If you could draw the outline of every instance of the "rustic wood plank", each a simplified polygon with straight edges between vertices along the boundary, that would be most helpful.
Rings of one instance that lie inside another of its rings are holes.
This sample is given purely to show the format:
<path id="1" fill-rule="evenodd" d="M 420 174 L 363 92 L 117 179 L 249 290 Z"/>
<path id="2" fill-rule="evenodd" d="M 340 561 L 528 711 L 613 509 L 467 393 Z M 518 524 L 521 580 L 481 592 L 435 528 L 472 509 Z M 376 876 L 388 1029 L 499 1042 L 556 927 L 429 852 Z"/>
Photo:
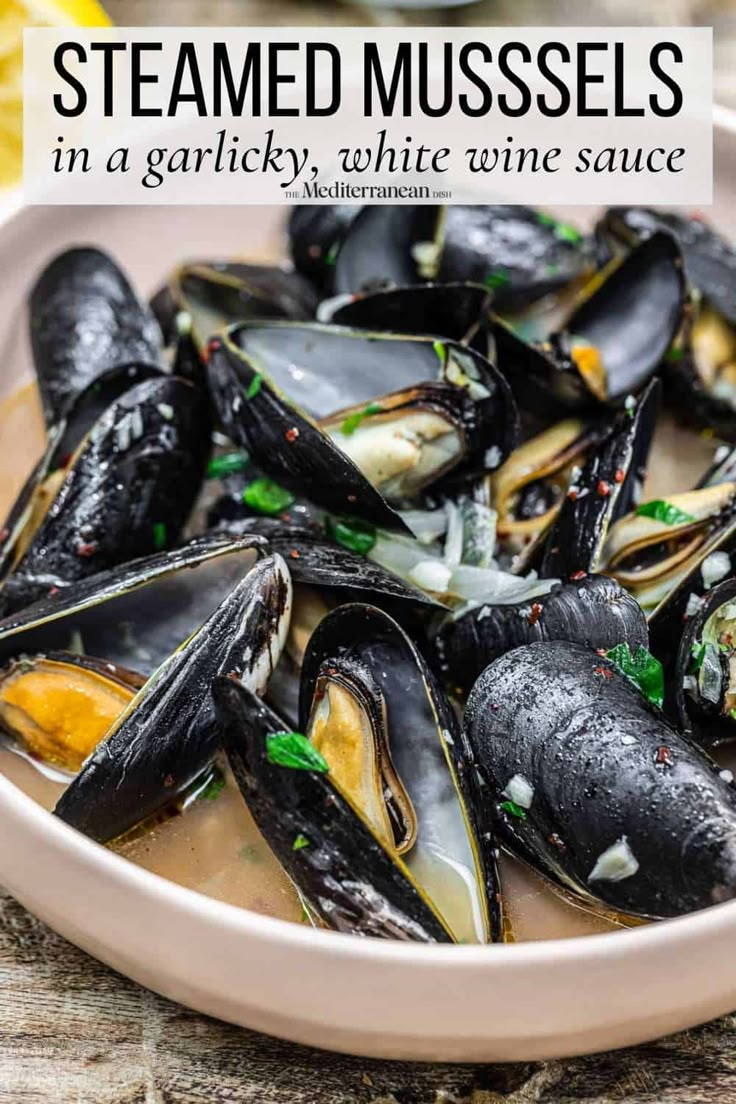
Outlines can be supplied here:
<path id="1" fill-rule="evenodd" d="M 427 1065 L 349 1058 L 300 1047 L 211 1020 L 165 1000 L 114 973 L 49 930 L 7 895 L 0 894 L 0 1104 L 574 1104 L 736 1104 L 736 1015 L 645 1047 L 569 1061 L 512 1065 Z"/>

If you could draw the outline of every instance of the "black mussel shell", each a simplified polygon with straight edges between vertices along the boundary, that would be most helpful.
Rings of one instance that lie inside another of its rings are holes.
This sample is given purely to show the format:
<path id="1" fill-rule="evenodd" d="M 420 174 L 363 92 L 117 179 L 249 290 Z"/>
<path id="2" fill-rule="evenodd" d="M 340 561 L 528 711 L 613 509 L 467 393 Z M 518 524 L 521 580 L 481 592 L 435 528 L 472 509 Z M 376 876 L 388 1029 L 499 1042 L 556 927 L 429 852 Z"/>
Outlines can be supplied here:
<path id="1" fill-rule="evenodd" d="M 235 261 L 190 262 L 176 270 L 171 280 L 172 298 L 178 311 L 184 311 L 192 318 L 193 334 L 198 347 L 203 347 L 211 336 L 230 325 L 256 319 L 288 319 L 306 321 L 314 318 L 318 304 L 318 298 L 311 284 L 298 273 L 277 267 L 241 263 Z"/>
<path id="2" fill-rule="evenodd" d="M 725 318 L 736 324 L 736 248 L 703 219 L 671 211 L 656 210 L 640 207 L 613 207 L 608 210 L 599 226 L 601 232 L 627 244 L 647 239 L 659 231 L 666 231 L 675 238 L 682 253 L 688 282 L 708 299 Z"/>
<path id="3" fill-rule="evenodd" d="M 471 692 L 465 715 L 465 732 L 487 786 L 487 800 L 495 804 L 500 841 L 554 881 L 583 896 L 624 914 L 653 918 L 677 916 L 736 896 L 736 790 L 719 773 L 719 767 L 667 723 L 662 715 L 610 661 L 577 644 L 550 641 L 517 648 L 488 667 Z"/>
<path id="4" fill-rule="evenodd" d="M 496 318 L 491 326 L 490 335 L 491 356 L 505 377 L 521 410 L 532 415 L 544 424 L 548 424 L 573 412 L 583 411 L 596 401 L 602 401 L 605 397 L 602 389 L 598 387 L 596 395 L 590 385 L 597 386 L 592 379 L 587 382 L 578 365 L 572 358 L 568 349 L 563 348 L 554 334 L 545 344 L 534 344 L 525 341 L 500 319 Z"/>
<path id="5" fill-rule="evenodd" d="M 67 650 L 74 646 L 127 668 L 152 674 L 200 625 L 251 569 L 256 555 L 263 554 L 267 545 L 261 536 L 232 537 L 222 534 L 199 538 L 182 547 L 130 562 L 58 590 L 0 622 L 0 664 L 20 654 Z"/>
<path id="6" fill-rule="evenodd" d="M 434 206 L 410 206 L 374 205 L 363 208 L 351 224 L 335 258 L 334 290 L 337 295 L 353 294 L 385 287 L 412 285 L 435 276 L 439 253 L 439 239 L 444 209 Z"/>
<path id="7" fill-rule="evenodd" d="M 273 478 L 334 513 L 356 515 L 386 528 L 405 529 L 402 520 L 345 453 L 312 419 L 326 420 L 340 411 L 358 410 L 360 422 L 369 414 L 372 401 L 386 396 L 391 410 L 405 391 L 411 402 L 418 384 L 432 390 L 432 402 L 463 406 L 461 433 L 472 447 L 454 458 L 454 464 L 476 465 L 494 445 L 497 465 L 517 441 L 518 421 L 513 400 L 503 377 L 490 363 L 466 347 L 426 337 L 361 332 L 335 326 L 275 323 L 238 326 L 212 344 L 209 359 L 210 387 L 226 433 L 246 447 L 256 462 Z M 448 407 L 447 418 L 453 424 L 459 415 Z"/>
<path id="8" fill-rule="evenodd" d="M 677 655 L 674 672 L 674 697 L 678 724 L 699 743 L 707 748 L 736 739 L 736 591 L 736 580 L 731 578 L 704 594 L 695 613 L 686 620 Z"/>
<path id="9" fill-rule="evenodd" d="M 547 541 L 540 573 L 545 578 L 558 577 L 566 580 L 579 572 L 596 573 L 600 567 L 603 547 L 610 525 L 637 505 L 654 430 L 659 402 L 660 383 L 653 380 L 638 401 L 616 415 L 611 433 L 587 461 L 582 472 L 571 486 Z"/>
<path id="10" fill-rule="evenodd" d="M 441 281 L 471 281 L 487 286 L 494 291 L 496 309 L 501 311 L 518 310 L 545 296 L 556 292 L 592 270 L 593 258 L 589 244 L 575 228 L 525 206 L 515 205 L 453 205 L 445 208 L 444 237 L 439 273 Z"/>
<path id="11" fill-rule="evenodd" d="M 42 272 L 31 293 L 30 306 L 31 341 L 37 377 L 47 423 L 53 424 L 66 414 L 73 399 L 99 376 L 111 369 L 134 365 L 162 368 L 161 334 L 153 315 L 137 296 L 127 278 L 110 256 L 96 248 L 74 248 L 61 253 Z"/>
<path id="12" fill-rule="evenodd" d="M 309 905 L 325 924 L 340 931 L 378 937 L 425 942 L 451 942 L 451 937 L 402 864 L 386 851 L 361 817 L 323 771 L 281 766 L 268 760 L 268 737 L 284 733 L 284 724 L 269 707 L 232 678 L 217 679 L 212 691 L 229 761 L 244 798 L 264 838 Z"/>
<path id="13" fill-rule="evenodd" d="M 585 575 L 569 582 L 555 585 L 549 592 L 529 600 L 508 605 L 484 605 L 469 611 L 444 625 L 436 641 L 438 653 L 443 671 L 452 683 L 467 694 L 488 664 L 514 648 L 539 641 L 564 640 L 607 651 L 620 643 L 628 643 L 633 655 L 638 646 L 649 647 L 646 621 L 639 606 L 615 580 L 600 575 Z"/>
<path id="14" fill-rule="evenodd" d="M 717 437 L 732 443 L 736 441 L 736 324 L 714 310 L 708 301 L 693 294 L 688 305 L 682 327 L 665 360 L 662 372 L 667 398 L 681 424 L 706 430 Z"/>
<path id="15" fill-rule="evenodd" d="M 638 391 L 652 376 L 675 338 L 683 317 L 685 283 L 681 255 L 671 235 L 657 232 L 623 259 L 615 262 L 609 275 L 600 282 L 593 280 L 593 290 L 573 312 L 567 321 L 565 330 L 570 339 L 573 358 L 580 346 L 596 350 L 605 371 L 607 399 L 613 402 Z"/>
<path id="16" fill-rule="evenodd" d="M 489 832 L 483 802 L 479 800 L 454 710 L 412 639 L 388 614 L 370 605 L 356 603 L 338 607 L 321 620 L 307 645 L 301 672 L 299 719 L 301 732 L 307 731 L 319 677 L 337 656 L 341 663 L 351 662 L 366 670 L 380 688 L 386 712 L 386 723 L 394 767 L 415 809 L 418 827 L 415 848 L 402 858 L 453 930 L 462 924 L 465 937 L 483 940 L 500 938 L 502 924 L 498 894 L 495 843 Z M 464 899 L 460 899 L 453 877 L 463 868 Z M 468 887 L 474 881 L 477 889 L 469 892 Z"/>
<path id="17" fill-rule="evenodd" d="M 180 794 L 208 767 L 220 743 L 211 695 L 212 681 L 220 674 L 236 673 L 254 692 L 263 692 L 281 654 L 290 616 L 291 588 L 287 569 L 279 556 L 261 560 L 235 587 L 198 630 L 158 668 L 105 736 L 56 805 L 55 815 L 101 843 L 121 835 L 148 818 Z"/>
<path id="18" fill-rule="evenodd" d="M 713 486 L 726 482 L 736 482 L 736 449 L 725 444 L 719 446 L 715 451 L 712 462 L 697 482 L 696 489 L 701 489 L 706 487 Z"/>
<path id="19" fill-rule="evenodd" d="M 306 527 L 292 525 L 275 518 L 242 516 L 242 520 L 228 522 L 218 530 L 232 535 L 251 534 L 265 538 L 271 552 L 280 554 L 287 563 L 294 583 L 343 592 L 347 591 L 371 600 L 382 608 L 408 604 L 430 612 L 442 608 L 424 592 L 412 586 L 394 573 L 362 555 L 349 549 Z"/>
<path id="20" fill-rule="evenodd" d="M 173 377 L 160 377 L 143 381 L 119 397 L 95 423 L 66 472 L 61 486 L 0 594 L 0 610 L 3 616 L 33 601 L 53 588 L 64 586 L 176 542 L 198 492 L 210 447 L 210 426 L 207 405 L 199 388 Z"/>
<path id="21" fill-rule="evenodd" d="M 289 220 L 288 231 L 291 258 L 297 270 L 313 282 L 316 287 L 323 291 L 331 291 L 334 281 L 334 270 L 338 250 L 351 225 L 360 211 L 361 206 L 341 205 L 299 205 L 292 209 Z"/>
<path id="22" fill-rule="evenodd" d="M 356 295 L 338 307 L 330 316 L 329 321 L 335 324 L 366 330 L 376 330 L 408 334 L 435 334 L 455 341 L 469 344 L 485 356 L 488 350 L 489 309 L 494 295 L 488 288 L 471 283 L 437 284 L 428 284 L 390 288 Z"/>

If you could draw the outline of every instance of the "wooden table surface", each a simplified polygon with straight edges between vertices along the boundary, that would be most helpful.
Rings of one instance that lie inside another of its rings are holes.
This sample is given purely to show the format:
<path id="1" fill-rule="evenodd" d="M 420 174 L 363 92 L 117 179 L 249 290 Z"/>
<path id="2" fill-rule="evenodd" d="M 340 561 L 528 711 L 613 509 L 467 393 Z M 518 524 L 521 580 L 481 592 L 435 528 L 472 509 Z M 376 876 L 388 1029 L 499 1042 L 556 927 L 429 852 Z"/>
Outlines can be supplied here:
<path id="1" fill-rule="evenodd" d="M 569 1061 L 507 1066 L 445 1066 L 366 1061 L 313 1051 L 213 1021 L 164 1000 L 111 971 L 55 935 L 8 896 L 0 895 L 0 1104 L 560 1104 L 736 1104 L 736 1015 L 644 1047 Z M 736 4 L 728 0 L 554 0 L 486 0 L 467 8 L 406 16 L 325 0 L 111 0 L 106 5 L 119 24 L 275 24 L 389 22 L 405 19 L 416 22 L 604 24 L 608 22 L 715 25 L 715 97 L 736 107 Z"/>

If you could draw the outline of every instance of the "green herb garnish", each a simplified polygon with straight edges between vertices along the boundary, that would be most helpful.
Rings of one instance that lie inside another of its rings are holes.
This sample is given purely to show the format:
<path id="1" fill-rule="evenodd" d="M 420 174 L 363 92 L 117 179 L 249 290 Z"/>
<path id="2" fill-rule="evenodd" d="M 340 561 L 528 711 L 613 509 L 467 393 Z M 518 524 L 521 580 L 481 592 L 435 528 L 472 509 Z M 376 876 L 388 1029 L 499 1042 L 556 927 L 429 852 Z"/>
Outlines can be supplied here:
<path id="1" fill-rule="evenodd" d="M 444 342 L 440 340 L 435 340 L 433 343 L 433 348 L 442 365 L 445 365 L 447 358 L 447 348 Z"/>
<path id="2" fill-rule="evenodd" d="M 705 656 L 707 648 L 707 644 L 702 642 L 695 642 L 691 647 L 691 651 L 692 661 L 690 667 L 691 673 L 697 673 L 702 666 Z"/>
<path id="3" fill-rule="evenodd" d="M 636 510 L 636 516 L 650 517 L 670 526 L 691 522 L 696 520 L 693 516 L 683 511 L 676 506 L 664 500 L 653 500 L 639 506 Z"/>
<path id="4" fill-rule="evenodd" d="M 325 257 L 325 264 L 331 267 L 335 266 L 340 247 L 339 241 L 334 241 L 330 247 Z"/>
<path id="5" fill-rule="evenodd" d="M 507 800 L 500 803 L 499 807 L 501 810 L 509 815 L 521 820 L 527 820 L 527 814 L 524 809 L 512 800 Z"/>
<path id="6" fill-rule="evenodd" d="M 269 734 L 266 738 L 266 753 L 268 761 L 272 764 L 293 769 L 307 770 L 322 773 L 327 773 L 329 769 L 327 762 L 306 736 L 293 730 Z"/>
<path id="7" fill-rule="evenodd" d="M 510 283 L 510 278 L 503 270 L 494 270 L 487 274 L 483 281 L 483 284 L 490 289 L 498 289 L 507 285 Z"/>
<path id="8" fill-rule="evenodd" d="M 211 776 L 207 783 L 198 796 L 200 799 L 212 801 L 217 799 L 225 786 L 225 777 L 218 771 Z"/>
<path id="9" fill-rule="evenodd" d="M 288 508 L 294 501 L 294 495 L 285 488 L 267 478 L 263 477 L 254 480 L 243 489 L 242 496 L 243 502 L 259 513 L 270 516 L 278 515 Z"/>
<path id="10" fill-rule="evenodd" d="M 365 418 L 382 412 L 383 408 L 379 403 L 370 403 L 361 411 L 355 412 L 347 416 L 342 423 L 340 429 L 342 434 L 347 436 L 352 434 L 358 428 Z"/>
<path id="11" fill-rule="evenodd" d="M 230 475 L 238 473 L 246 469 L 250 463 L 250 458 L 247 452 L 241 451 L 237 451 L 221 455 L 212 459 L 208 464 L 207 473 L 207 478 L 223 478 Z"/>
<path id="12" fill-rule="evenodd" d="M 537 220 L 539 224 L 553 228 L 556 237 L 560 240 L 568 242 L 572 244 L 578 244 L 582 239 L 582 235 L 575 227 L 570 224 L 562 222 L 549 215 L 542 213 L 537 213 Z"/>
<path id="13" fill-rule="evenodd" d="M 156 522 L 153 526 L 153 538 L 156 551 L 161 551 L 166 547 L 167 541 L 167 528 L 165 523 L 161 522 Z"/>
<path id="14" fill-rule="evenodd" d="M 333 518 L 328 516 L 325 520 L 325 528 L 328 536 L 338 543 L 352 551 L 365 555 L 373 548 L 376 542 L 376 528 L 369 523 L 355 519 Z"/>
<path id="15" fill-rule="evenodd" d="M 310 846 L 310 842 L 304 835 L 300 833 L 295 838 L 292 845 L 292 851 L 298 851 Z"/>
<path id="16" fill-rule="evenodd" d="M 680 361 L 685 356 L 684 348 L 680 345 L 673 345 L 666 351 L 664 358 L 665 362 L 671 363 Z"/>
<path id="17" fill-rule="evenodd" d="M 257 396 L 261 389 L 262 385 L 262 380 L 263 378 L 261 373 L 256 373 L 250 383 L 245 393 L 246 399 L 251 400 Z"/>
<path id="18" fill-rule="evenodd" d="M 621 673 L 635 683 L 646 699 L 661 709 L 664 697 L 664 678 L 662 664 L 643 647 L 639 645 L 633 655 L 627 642 L 616 645 L 605 653 Z"/>

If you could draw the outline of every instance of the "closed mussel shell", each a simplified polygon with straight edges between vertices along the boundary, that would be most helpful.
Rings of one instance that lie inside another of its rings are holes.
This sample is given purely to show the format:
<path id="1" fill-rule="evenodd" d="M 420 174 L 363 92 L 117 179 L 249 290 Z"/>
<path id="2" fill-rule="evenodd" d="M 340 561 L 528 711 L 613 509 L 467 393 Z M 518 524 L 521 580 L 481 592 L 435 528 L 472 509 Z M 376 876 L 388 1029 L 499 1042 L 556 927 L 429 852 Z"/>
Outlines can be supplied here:
<path id="1" fill-rule="evenodd" d="M 297 270 L 312 281 L 318 289 L 327 292 L 331 291 L 334 283 L 335 262 L 338 250 L 361 207 L 346 204 L 328 205 L 298 205 L 293 208 L 289 218 L 288 233 L 291 258 Z"/>
<path id="2" fill-rule="evenodd" d="M 541 872 L 579 895 L 627 915 L 658 918 L 680 915 L 736 896 L 736 791 L 716 764 L 666 722 L 664 717 L 610 661 L 577 644 L 550 641 L 516 649 L 489 666 L 473 688 L 465 713 L 465 732 L 486 783 L 487 800 L 496 804 L 498 839 Z"/>
<path id="3" fill-rule="evenodd" d="M 155 319 L 133 290 L 127 278 L 110 256 L 96 248 L 74 248 L 59 254 L 41 273 L 31 293 L 30 308 L 31 341 L 37 377 L 47 423 L 53 424 L 66 414 L 71 403 L 89 384 L 110 369 L 136 365 L 158 368 L 162 366 L 161 335 Z"/>
<path id="4" fill-rule="evenodd" d="M 444 624 L 436 643 L 443 670 L 452 684 L 467 693 L 488 664 L 514 648 L 539 641 L 564 640 L 585 645 L 593 649 L 609 650 L 620 643 L 627 643 L 633 655 L 638 646 L 648 647 L 646 619 L 636 601 L 613 579 L 595 575 L 587 575 L 566 583 L 557 584 L 546 594 L 540 595 L 533 600 L 506 605 L 481 605 Z"/>
<path id="5" fill-rule="evenodd" d="M 60 484 L 40 516 L 22 536 L 13 570 L 0 593 L 0 609 L 5 616 L 52 589 L 78 581 L 118 564 L 175 543 L 198 492 L 210 446 L 210 426 L 207 406 L 199 389 L 173 376 L 144 380 L 119 397 L 97 421 L 58 480 Z"/>

